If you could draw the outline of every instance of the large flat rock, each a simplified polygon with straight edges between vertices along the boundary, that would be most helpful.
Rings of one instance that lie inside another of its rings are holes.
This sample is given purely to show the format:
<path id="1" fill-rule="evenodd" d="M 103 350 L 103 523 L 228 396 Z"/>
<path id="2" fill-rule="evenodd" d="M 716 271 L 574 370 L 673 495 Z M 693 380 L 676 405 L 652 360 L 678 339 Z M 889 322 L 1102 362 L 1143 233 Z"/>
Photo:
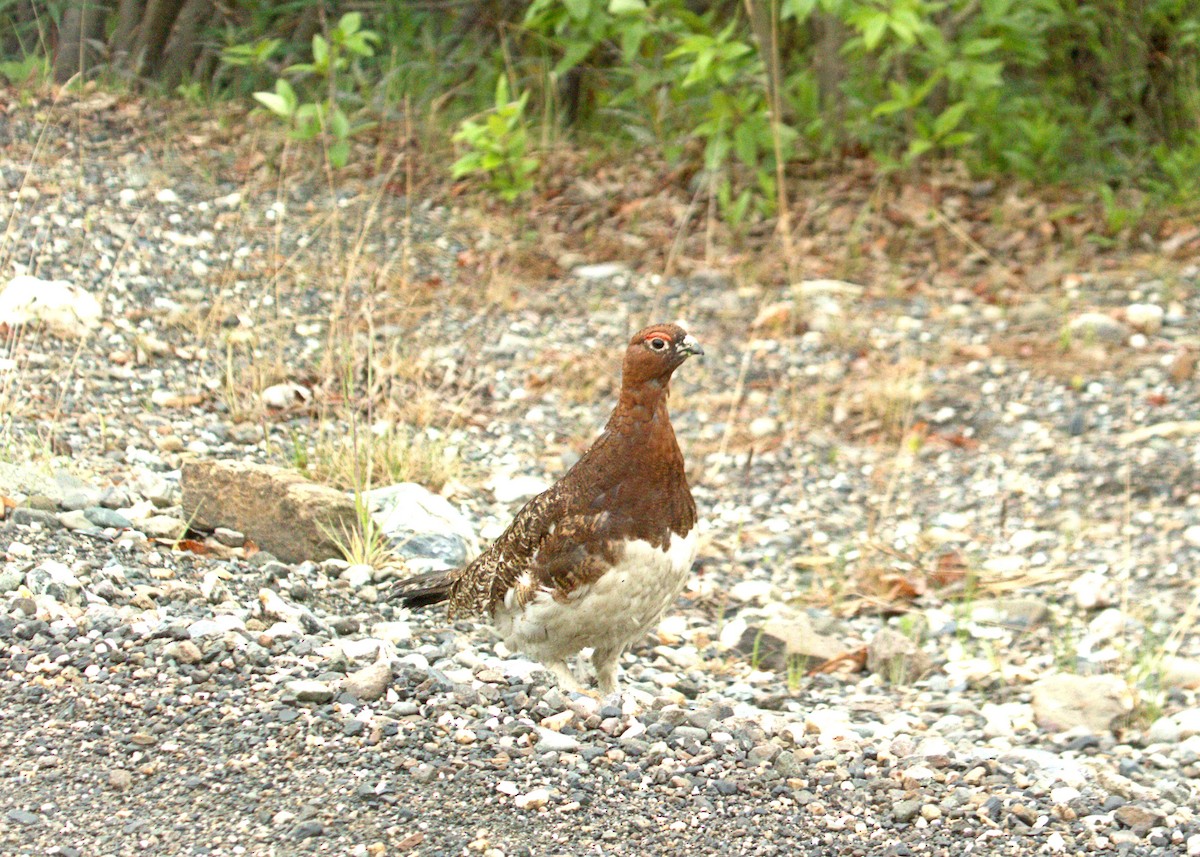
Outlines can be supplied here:
<path id="1" fill-rule="evenodd" d="M 259 546 L 284 562 L 289 563 L 340 557 L 341 553 L 334 538 L 357 528 L 358 520 L 353 499 L 340 491 L 310 482 L 291 470 L 274 466 L 227 460 L 188 462 L 181 470 L 182 503 L 185 520 L 198 529 L 211 530 L 222 527 L 242 532 Z"/>

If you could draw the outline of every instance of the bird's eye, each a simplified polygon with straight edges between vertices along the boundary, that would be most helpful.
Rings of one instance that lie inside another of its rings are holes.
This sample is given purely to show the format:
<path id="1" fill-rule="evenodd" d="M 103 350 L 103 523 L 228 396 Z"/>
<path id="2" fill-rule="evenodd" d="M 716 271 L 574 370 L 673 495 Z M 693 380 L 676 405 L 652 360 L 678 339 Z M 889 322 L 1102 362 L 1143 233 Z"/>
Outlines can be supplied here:
<path id="1" fill-rule="evenodd" d="M 667 346 L 667 342 L 661 338 L 655 338 L 649 341 L 649 344 L 653 351 L 663 351 Z"/>

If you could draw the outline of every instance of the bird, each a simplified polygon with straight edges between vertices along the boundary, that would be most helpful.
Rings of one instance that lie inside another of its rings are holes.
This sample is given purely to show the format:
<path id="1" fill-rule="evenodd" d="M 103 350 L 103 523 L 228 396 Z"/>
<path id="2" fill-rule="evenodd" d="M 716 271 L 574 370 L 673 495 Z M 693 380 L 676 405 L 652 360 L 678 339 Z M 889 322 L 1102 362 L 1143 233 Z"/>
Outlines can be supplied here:
<path id="1" fill-rule="evenodd" d="M 666 408 L 672 374 L 691 356 L 705 354 L 698 341 L 678 324 L 662 323 L 642 328 L 630 339 L 623 358 L 620 396 L 601 434 L 557 483 L 528 501 L 490 547 L 465 567 L 414 576 L 400 582 L 391 595 L 411 609 L 446 602 L 449 619 L 476 616 L 488 618 L 506 646 L 543 664 L 564 691 L 590 693 L 569 666 L 567 661 L 590 647 L 596 687 L 602 698 L 620 700 L 616 670 L 622 653 L 654 627 L 684 588 L 697 551 L 697 509 L 687 481 L 684 461 Z"/>

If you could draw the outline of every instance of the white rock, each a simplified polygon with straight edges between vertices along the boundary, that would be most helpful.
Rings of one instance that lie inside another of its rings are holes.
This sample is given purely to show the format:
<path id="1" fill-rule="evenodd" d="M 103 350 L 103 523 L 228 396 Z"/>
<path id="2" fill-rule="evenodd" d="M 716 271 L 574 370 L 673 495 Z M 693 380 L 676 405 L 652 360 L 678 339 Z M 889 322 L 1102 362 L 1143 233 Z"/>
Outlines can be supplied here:
<path id="1" fill-rule="evenodd" d="M 349 566 L 340 573 L 339 577 L 349 583 L 351 589 L 358 589 L 372 582 L 373 576 L 373 570 L 370 565 L 362 564 L 355 564 Z"/>
<path id="2" fill-rule="evenodd" d="M 1111 607 L 1104 610 L 1089 622 L 1087 637 L 1094 643 L 1105 641 L 1115 637 L 1128 627 L 1136 623 L 1117 608 Z"/>
<path id="3" fill-rule="evenodd" d="M 277 621 L 264 631 L 263 635 L 273 640 L 283 638 L 289 639 L 301 636 L 303 632 L 302 628 L 298 625 L 290 622 L 281 621 Z"/>
<path id="4" fill-rule="evenodd" d="M 492 490 L 497 501 L 506 504 L 529 498 L 540 494 L 549 487 L 548 483 L 537 477 L 525 475 L 516 476 L 498 476 L 489 481 L 487 486 Z"/>
<path id="5" fill-rule="evenodd" d="M 496 785 L 496 790 L 500 793 L 511 797 L 519 794 L 519 786 L 515 782 L 507 780 L 501 780 Z"/>
<path id="6" fill-rule="evenodd" d="M 1183 539 L 1190 547 L 1200 548 L 1200 525 L 1193 525 L 1186 528 L 1183 532 Z"/>
<path id="7" fill-rule="evenodd" d="M 1046 838 L 1045 847 L 1049 853 L 1061 853 L 1065 851 L 1067 844 L 1061 833 L 1055 831 Z"/>
<path id="8" fill-rule="evenodd" d="M 744 602 L 765 601 L 769 599 L 774 588 L 770 582 L 762 580 L 742 580 L 732 586 L 729 590 L 729 597 L 736 601 Z"/>
<path id="9" fill-rule="evenodd" d="M 620 263 L 598 263 L 600 264 L 585 265 L 574 268 L 572 272 L 575 276 L 585 279 L 593 280 L 600 279 L 607 279 L 628 272 L 627 266 Z"/>
<path id="10" fill-rule="evenodd" d="M 779 425 L 777 420 L 769 416 L 762 416 L 751 421 L 749 429 L 751 435 L 756 438 L 760 438 L 772 435 L 778 431 Z"/>
<path id="11" fill-rule="evenodd" d="M 307 403 L 312 397 L 312 391 L 301 385 L 290 382 L 285 382 L 267 387 L 262 391 L 261 398 L 264 405 L 273 409 L 284 409 Z"/>
<path id="12" fill-rule="evenodd" d="M 1125 312 L 1126 322 L 1133 328 L 1147 334 L 1154 334 L 1161 329 L 1165 313 L 1163 308 L 1153 304 L 1136 303 L 1128 305 Z"/>
<path id="13" fill-rule="evenodd" d="M 60 280 L 50 281 L 27 275 L 20 275 L 11 279 L 0 294 L 0 323 L 14 327 L 34 321 L 40 321 L 52 332 L 59 336 L 79 338 L 99 326 L 102 312 L 99 302 L 87 291 L 69 282 Z"/>
<path id="14" fill-rule="evenodd" d="M 210 571 L 204 574 L 200 586 L 201 593 L 209 603 L 219 603 L 227 598 L 230 595 L 227 588 L 218 571 Z"/>
<path id="15" fill-rule="evenodd" d="M 245 625 L 242 619 L 235 615 L 229 614 L 219 614 L 212 617 L 198 620 L 188 626 L 188 634 L 193 639 L 212 636 L 218 636 L 230 631 L 238 631 L 245 630 Z"/>
<path id="16" fill-rule="evenodd" d="M 747 620 L 740 615 L 735 617 L 724 625 L 721 629 L 718 638 L 718 642 L 721 648 L 726 650 L 734 648 L 740 641 L 745 632 L 749 626 Z"/>
<path id="17" fill-rule="evenodd" d="M 541 751 L 550 751 L 571 752 L 579 748 L 580 742 L 573 737 L 548 728 L 537 726 L 538 737 L 537 748 Z"/>
<path id="18" fill-rule="evenodd" d="M 1004 576 L 1011 576 L 1022 571 L 1026 564 L 1026 559 L 1018 555 L 1001 555 L 990 557 L 984 560 L 983 567 L 985 571 Z"/>
<path id="19" fill-rule="evenodd" d="M 410 640 L 412 636 L 412 630 L 408 622 L 400 621 L 392 621 L 390 622 L 380 622 L 371 626 L 370 632 L 373 637 L 393 645 Z"/>
<path id="20" fill-rule="evenodd" d="M 1060 786 L 1050 790 L 1050 798 L 1055 804 L 1064 805 L 1082 796 L 1082 793 L 1076 788 L 1069 786 Z"/>
<path id="21" fill-rule="evenodd" d="M 166 204 L 170 204 L 179 202 L 179 197 L 171 188 L 163 188 L 156 192 L 155 196 L 155 200 L 160 203 Z"/>
<path id="22" fill-rule="evenodd" d="M 1200 834 L 1194 834 L 1189 836 L 1186 842 L 1187 853 L 1189 857 L 1197 857 L 1200 853 Z"/>
<path id="23" fill-rule="evenodd" d="M 518 794 L 514 799 L 514 806 L 519 809 L 539 809 L 545 806 L 549 801 L 550 796 L 548 790 L 544 788 L 536 788 L 524 794 Z"/>
<path id="24" fill-rule="evenodd" d="M 337 638 L 317 649 L 317 653 L 327 658 L 335 658 L 342 656 L 349 660 L 357 660 L 370 657 L 374 659 L 379 657 L 384 648 L 382 641 L 371 638 Z"/>
<path id="25" fill-rule="evenodd" d="M 823 741 L 842 740 L 848 738 L 856 740 L 860 737 L 850 724 L 848 711 L 836 709 L 819 709 L 811 711 L 806 715 L 804 725 L 808 732 L 818 734 Z"/>
<path id="26" fill-rule="evenodd" d="M 1069 584 L 1068 590 L 1082 609 L 1089 610 L 1112 605 L 1116 598 L 1115 585 L 1106 576 L 1097 572 L 1091 571 L 1081 575 Z"/>
<path id="27" fill-rule="evenodd" d="M 393 485 L 367 491 L 363 495 L 382 531 L 389 534 L 399 532 L 434 533 L 449 533 L 459 537 L 468 547 L 468 560 L 479 554 L 479 544 L 469 519 L 445 498 L 416 483 L 399 483 Z"/>
<path id="28" fill-rule="evenodd" d="M 865 291 L 863 286 L 843 281 L 828 279 L 816 279 L 803 281 L 793 285 L 792 289 L 799 297 L 807 299 L 824 298 L 859 298 Z"/>

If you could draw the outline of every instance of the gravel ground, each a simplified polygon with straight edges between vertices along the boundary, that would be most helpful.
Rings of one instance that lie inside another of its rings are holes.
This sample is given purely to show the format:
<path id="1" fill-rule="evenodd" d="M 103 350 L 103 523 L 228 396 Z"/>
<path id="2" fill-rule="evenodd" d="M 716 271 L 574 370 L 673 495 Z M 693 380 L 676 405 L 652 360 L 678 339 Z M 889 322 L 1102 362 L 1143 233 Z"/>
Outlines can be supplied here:
<path id="1" fill-rule="evenodd" d="M 1200 346 L 1200 268 L 1161 264 L 1063 274 L 1057 289 L 999 309 L 965 289 L 897 296 L 885 282 L 813 283 L 779 291 L 737 286 L 716 273 L 660 281 L 616 261 L 507 294 L 467 293 L 457 280 L 463 266 L 496 250 L 495 236 L 461 233 L 457 214 L 429 206 L 408 212 L 387 179 L 344 179 L 333 200 L 298 174 L 280 187 L 241 178 L 241 150 L 214 124 L 175 130 L 150 107 L 95 94 L 80 105 L 15 105 L 1 118 L 2 282 L 19 273 L 72 281 L 100 297 L 105 320 L 89 338 L 61 340 L 32 326 L 9 334 L 0 351 L 0 404 L 5 413 L 0 493 L 20 501 L 0 527 L 0 852 L 7 854 L 657 854 L 677 850 L 737 854 L 1200 854 L 1196 783 L 1200 775 L 1200 583 L 1200 395 L 1188 360 Z M 679 372 L 672 407 L 705 530 L 695 578 L 675 613 L 624 661 L 625 707 L 562 695 L 532 663 L 505 655 L 485 630 L 430 612 L 410 614 L 347 582 L 344 562 L 283 564 L 260 552 L 186 553 L 158 528 L 180 522 L 178 468 L 190 456 L 288 463 L 304 441 L 349 431 L 333 406 L 342 382 L 326 361 L 328 337 L 345 334 L 386 380 L 366 379 L 363 360 L 343 365 L 392 405 L 370 416 L 409 421 L 457 462 L 446 491 L 487 537 L 497 535 L 521 500 L 504 487 L 559 475 L 596 432 L 611 406 L 621 341 L 645 320 L 684 317 L 708 354 Z M 800 617 L 847 656 L 826 671 L 773 668 L 743 643 L 768 621 Z M 275 411 L 262 407 L 263 388 L 291 381 L 314 397 Z M 901 656 L 880 651 L 888 629 L 918 642 Z"/>

